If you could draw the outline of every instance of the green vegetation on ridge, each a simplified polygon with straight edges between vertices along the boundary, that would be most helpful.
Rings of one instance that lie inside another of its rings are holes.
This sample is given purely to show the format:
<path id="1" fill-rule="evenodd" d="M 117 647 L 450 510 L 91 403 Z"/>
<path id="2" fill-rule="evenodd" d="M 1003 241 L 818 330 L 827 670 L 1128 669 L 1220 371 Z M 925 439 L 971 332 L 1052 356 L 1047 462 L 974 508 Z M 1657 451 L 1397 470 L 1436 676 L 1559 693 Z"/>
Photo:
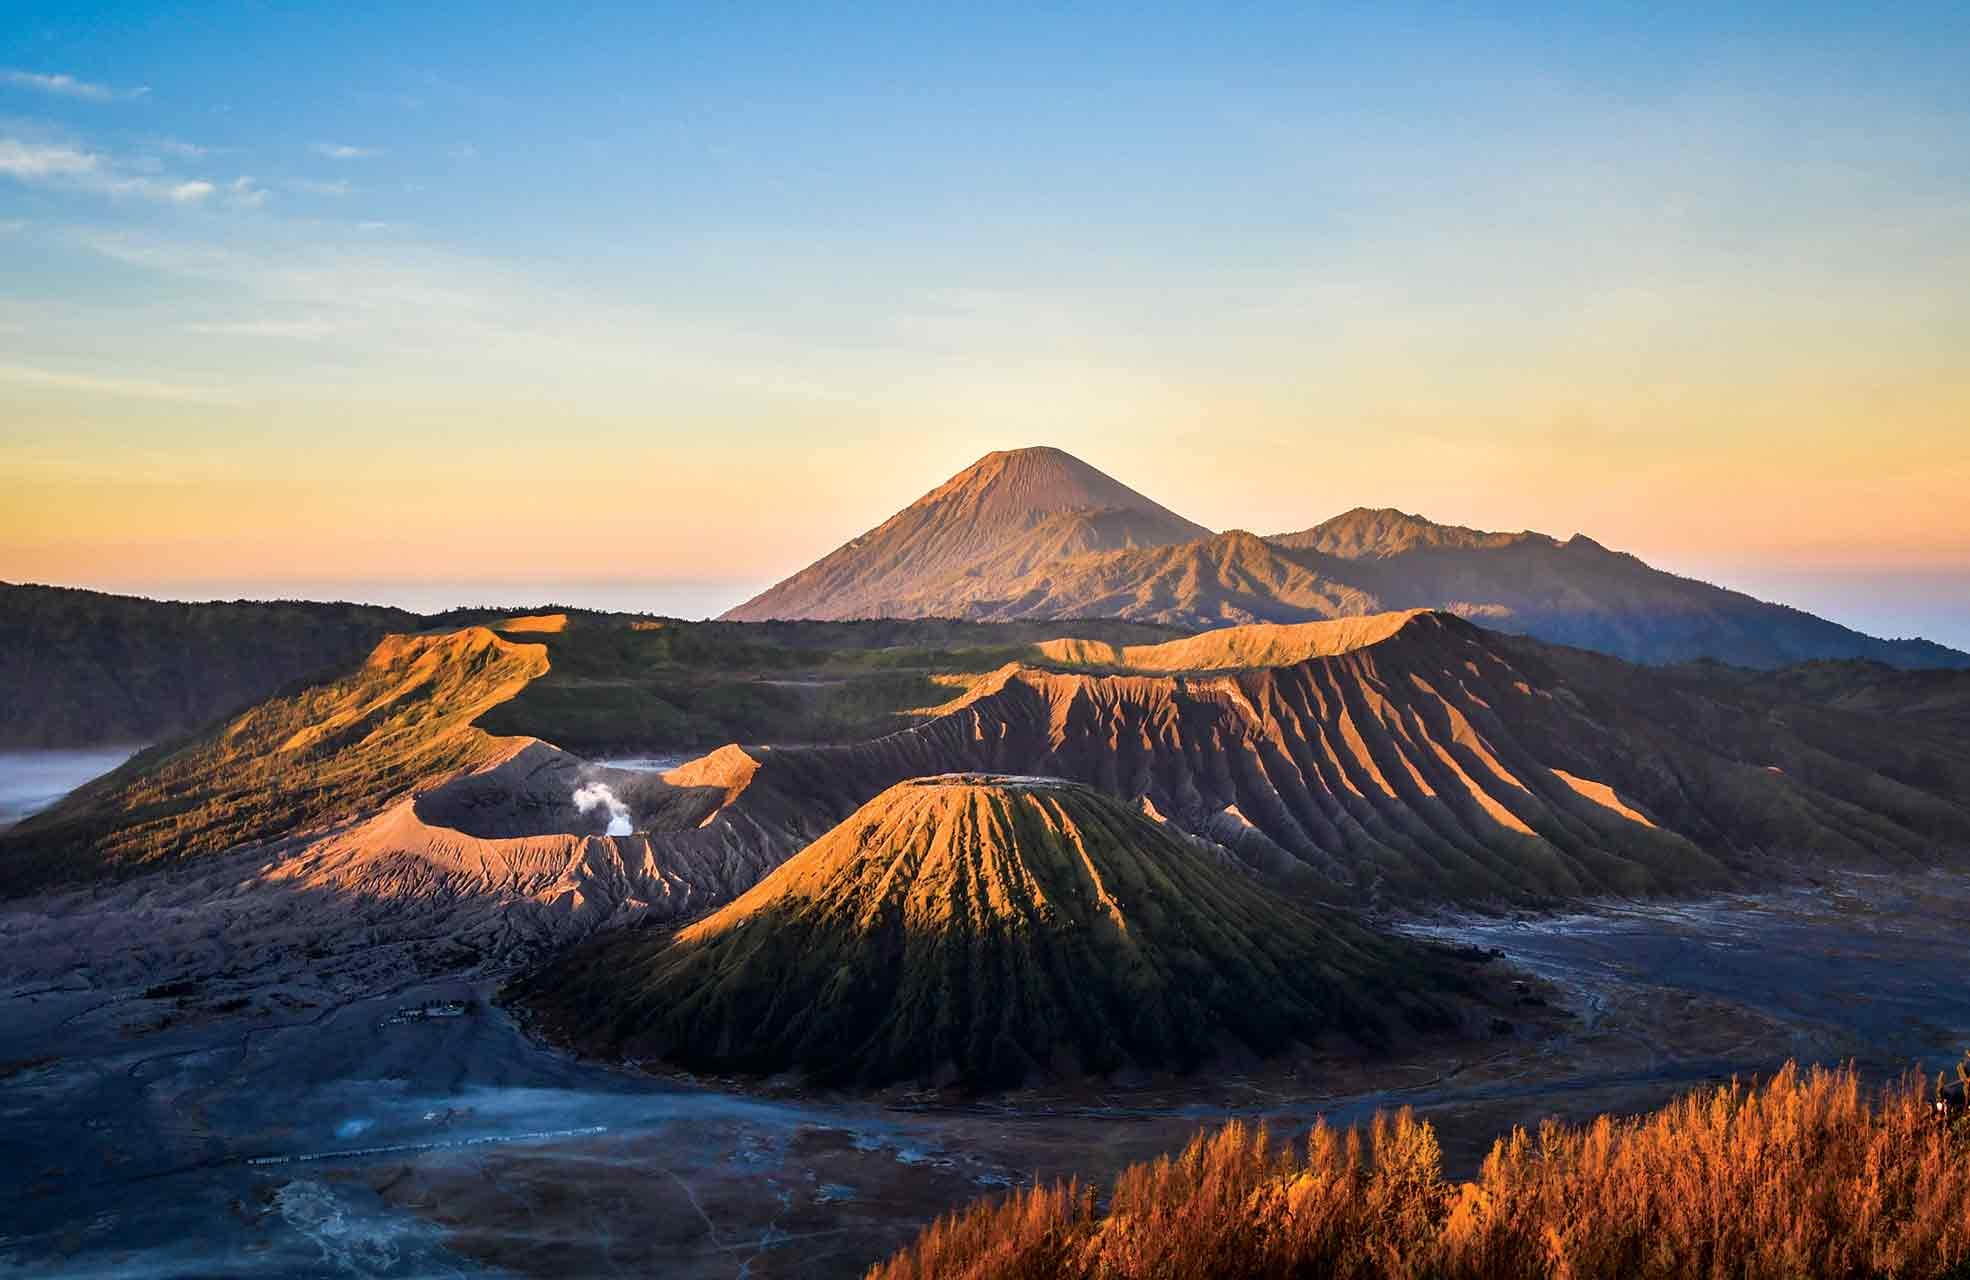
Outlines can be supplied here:
<path id="1" fill-rule="evenodd" d="M 274 838 L 372 810 L 418 786 L 495 758 L 501 744 L 472 725 L 479 715 L 546 670 L 541 646 L 510 643 L 479 627 L 456 632 L 387 639 L 355 673 L 268 700 L 203 736 L 143 752 L 53 807 L 0 834 L 0 891 L 18 893 L 54 883 L 136 871 L 177 858 Z"/>
<path id="2" fill-rule="evenodd" d="M 1035 644 L 1064 635 L 1110 644 L 1153 643 L 1180 634 L 1169 629 L 1103 620 L 1007 625 L 929 619 L 920 621 L 709 623 L 650 621 L 575 622 L 565 630 L 524 636 L 548 647 L 550 672 L 481 719 L 482 727 L 496 734 L 536 736 L 578 753 L 703 750 L 730 742 L 842 742 L 874 737 L 917 723 L 921 711 L 951 700 L 971 678 L 1032 655 Z"/>

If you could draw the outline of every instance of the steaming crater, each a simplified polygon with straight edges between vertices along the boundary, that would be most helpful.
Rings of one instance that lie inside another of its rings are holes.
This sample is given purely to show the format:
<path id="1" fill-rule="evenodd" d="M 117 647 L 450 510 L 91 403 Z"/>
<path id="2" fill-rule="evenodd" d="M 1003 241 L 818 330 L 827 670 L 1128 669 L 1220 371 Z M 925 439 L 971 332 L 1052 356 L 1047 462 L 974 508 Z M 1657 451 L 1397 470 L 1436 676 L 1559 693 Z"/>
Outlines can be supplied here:
<path id="1" fill-rule="evenodd" d="M 610 768 L 586 761 L 545 743 L 534 742 L 496 766 L 457 778 L 416 798 L 415 811 L 420 821 L 483 839 L 506 839 L 546 835 L 631 837 L 637 834 L 695 829 L 727 799 L 723 787 L 681 786 L 666 781 L 663 774 Z"/>
<path id="2" fill-rule="evenodd" d="M 612 836 L 627 836 L 634 833 L 634 825 L 630 809 L 616 795 L 607 782 L 591 781 L 577 788 L 572 794 L 572 801 L 579 813 L 586 815 L 599 809 L 606 809 L 609 819 L 605 834 Z"/>

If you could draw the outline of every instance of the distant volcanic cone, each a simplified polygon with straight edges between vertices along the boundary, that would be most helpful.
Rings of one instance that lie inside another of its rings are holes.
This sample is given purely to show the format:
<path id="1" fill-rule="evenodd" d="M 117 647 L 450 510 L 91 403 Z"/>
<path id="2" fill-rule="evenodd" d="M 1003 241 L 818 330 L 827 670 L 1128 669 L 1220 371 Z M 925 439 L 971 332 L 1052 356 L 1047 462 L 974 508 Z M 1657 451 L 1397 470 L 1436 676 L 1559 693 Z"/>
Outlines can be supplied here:
<path id="1" fill-rule="evenodd" d="M 606 937 L 532 978 L 522 991 L 552 1026 L 589 1048 L 662 1059 L 691 1070 L 769 1075 L 794 1070 L 820 1083 L 874 1085 L 907 1080 L 988 1088 L 1013 1086 L 1031 1075 L 1141 1067 L 1191 1068 L 1228 1049 L 1267 1054 L 1330 1036 L 1375 1046 L 1405 1027 L 1448 1025 L 1457 978 L 1440 953 L 1372 932 L 1346 916 L 1295 904 L 1121 802 L 1079 784 L 1044 778 L 944 774 L 893 785 L 731 904 L 669 939 L 638 930 Z"/>
<path id="2" fill-rule="evenodd" d="M 1037 447 L 991 453 L 886 520 L 805 569 L 723 615 L 729 621 L 959 615 L 944 581 L 984 573 L 991 582 L 1011 579 L 1068 556 L 1192 542 L 1212 533 L 1076 458 L 1055 448 Z"/>

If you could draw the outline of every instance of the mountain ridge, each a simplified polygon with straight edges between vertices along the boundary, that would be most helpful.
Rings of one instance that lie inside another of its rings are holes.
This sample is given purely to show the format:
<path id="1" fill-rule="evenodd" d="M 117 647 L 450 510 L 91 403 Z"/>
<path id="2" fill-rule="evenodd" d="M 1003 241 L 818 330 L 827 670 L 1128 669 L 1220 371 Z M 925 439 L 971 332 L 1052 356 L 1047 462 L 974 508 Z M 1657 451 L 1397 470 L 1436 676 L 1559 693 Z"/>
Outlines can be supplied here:
<path id="1" fill-rule="evenodd" d="M 989 455 L 877 527 L 727 614 L 728 619 L 888 617 L 1002 621 L 1101 617 L 1198 629 L 1263 622 L 1287 623 L 1419 608 L 1449 610 L 1506 630 L 1657 665 L 1707 659 L 1772 670 L 1802 661 L 1859 658 L 1905 668 L 1970 667 L 1970 654 L 1922 639 L 1880 639 L 1800 610 L 1662 571 L 1579 532 L 1564 541 L 1532 530 L 1504 534 L 1439 523 L 1393 508 L 1356 508 L 1304 529 L 1263 538 L 1239 529 L 1213 534 L 1128 489 L 1120 508 L 1151 524 L 1099 532 L 1093 514 L 1120 486 L 1059 450 L 1039 448 Z M 1072 484 L 1038 484 L 1053 506 L 1020 505 L 1021 520 L 972 518 L 1010 458 L 1072 478 Z"/>
<path id="2" fill-rule="evenodd" d="M 1970 697 L 1970 673 L 1933 672 L 1917 680 L 1846 665 L 1815 671 L 1809 685 L 1711 664 L 1659 669 L 1490 631 L 1441 611 L 1214 632 L 1147 646 L 1105 639 L 1040 643 L 936 682 L 947 699 L 918 713 L 912 727 L 835 745 L 732 745 L 664 774 L 602 773 L 637 814 L 635 838 L 609 838 L 569 800 L 586 762 L 525 735 L 524 719 L 497 737 L 487 723 L 553 675 L 554 635 L 514 643 L 474 630 L 381 648 L 376 662 L 334 681 L 268 703 L 175 749 L 151 751 L 0 837 L 0 895 L 189 863 L 286 834 L 312 848 L 319 830 L 344 830 L 343 864 L 368 868 L 440 850 L 448 877 L 499 863 L 463 841 L 580 838 L 631 877 L 584 859 L 582 898 L 666 914 L 707 905 L 706 893 L 738 891 L 887 787 L 912 777 L 953 772 L 1041 774 L 1090 784 L 1271 875 L 1335 901 L 1401 907 L 1449 902 L 1539 904 L 1605 894 L 1674 894 L 1770 883 L 1826 867 L 1924 867 L 1970 852 L 1970 751 L 1955 728 Z M 1869 707 L 1932 709 L 1920 717 L 1873 712 Z M 396 824 L 373 816 L 409 807 Z"/>

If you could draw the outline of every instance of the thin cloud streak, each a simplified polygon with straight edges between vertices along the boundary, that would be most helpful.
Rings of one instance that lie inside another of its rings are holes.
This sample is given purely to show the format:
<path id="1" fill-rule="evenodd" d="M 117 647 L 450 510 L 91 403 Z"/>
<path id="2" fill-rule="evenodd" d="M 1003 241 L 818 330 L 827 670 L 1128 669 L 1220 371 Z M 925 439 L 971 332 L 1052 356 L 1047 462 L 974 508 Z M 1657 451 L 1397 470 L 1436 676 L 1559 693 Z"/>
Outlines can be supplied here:
<path id="1" fill-rule="evenodd" d="M 87 81 L 65 74 L 36 73 L 17 69 L 0 70 L 0 83 L 60 97 L 93 102 L 107 102 L 122 98 L 142 97 L 150 92 L 147 86 L 120 92 L 108 86 Z"/>
<path id="2" fill-rule="evenodd" d="M 323 142 L 316 142 L 311 149 L 317 154 L 336 160 L 348 160 L 373 158 L 382 154 L 380 149 L 343 144 Z"/>
<path id="3" fill-rule="evenodd" d="M 25 184 L 55 187 L 116 197 L 132 195 L 182 206 L 200 204 L 217 191 L 216 184 L 202 179 L 186 179 L 122 173 L 105 155 L 68 144 L 30 142 L 18 138 L 0 137 L 0 174 Z"/>
<path id="4" fill-rule="evenodd" d="M 67 146 L 29 143 L 13 138 L 0 138 L 0 173 L 25 181 L 78 176 L 98 172 L 102 166 L 101 158 L 95 154 Z"/>

